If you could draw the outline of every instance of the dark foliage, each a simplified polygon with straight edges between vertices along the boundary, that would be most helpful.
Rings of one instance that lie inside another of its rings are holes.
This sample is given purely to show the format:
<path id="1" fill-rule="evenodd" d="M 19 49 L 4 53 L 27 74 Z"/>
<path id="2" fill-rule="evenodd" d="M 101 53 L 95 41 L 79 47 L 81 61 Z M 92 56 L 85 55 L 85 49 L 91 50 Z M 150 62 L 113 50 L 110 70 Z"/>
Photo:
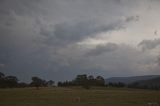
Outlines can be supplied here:
<path id="1" fill-rule="evenodd" d="M 17 77 L 13 76 L 4 76 L 6 75 L 0 72 L 0 88 L 12 88 L 19 87 L 17 88 L 32 87 L 36 87 L 38 90 L 40 86 L 41 87 L 54 86 L 54 84 L 55 82 L 51 80 L 47 81 L 44 80 L 38 77 L 32 77 L 32 82 L 29 84 L 28 84 L 24 82 L 19 82 L 18 84 L 18 80 Z"/>
<path id="2" fill-rule="evenodd" d="M 28 84 L 24 82 L 19 82 L 21 83 L 18 83 L 17 87 L 20 88 L 30 87 L 29 86 Z"/>
<path id="3" fill-rule="evenodd" d="M 81 74 L 83 75 L 77 75 L 75 79 L 71 81 L 58 82 L 58 86 L 64 86 L 62 87 L 71 86 L 81 86 L 86 89 L 90 89 L 92 85 L 93 86 L 104 86 L 105 84 L 104 78 L 101 76 L 97 76 L 95 79 L 92 75 L 88 76 L 85 74 Z"/>
<path id="4" fill-rule="evenodd" d="M 115 83 L 113 83 L 109 82 L 108 86 L 112 87 L 116 87 L 121 88 L 122 87 L 126 87 L 126 84 L 121 82 Z"/>
<path id="5" fill-rule="evenodd" d="M 17 77 L 13 76 L 6 76 L 2 73 L 0 71 L 0 88 L 10 88 L 17 87 L 18 83 L 18 81 Z"/>
<path id="6" fill-rule="evenodd" d="M 40 86 L 44 85 L 45 82 L 41 79 L 38 77 L 32 77 L 32 83 L 31 81 L 30 86 L 33 86 L 37 88 L 38 90 Z"/>

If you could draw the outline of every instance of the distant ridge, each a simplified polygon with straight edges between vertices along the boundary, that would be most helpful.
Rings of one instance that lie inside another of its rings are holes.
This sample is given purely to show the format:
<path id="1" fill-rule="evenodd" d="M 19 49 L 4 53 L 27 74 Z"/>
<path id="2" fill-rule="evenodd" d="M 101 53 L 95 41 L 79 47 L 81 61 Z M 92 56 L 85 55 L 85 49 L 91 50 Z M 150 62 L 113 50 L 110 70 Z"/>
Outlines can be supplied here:
<path id="1" fill-rule="evenodd" d="M 146 75 L 142 76 L 138 76 L 124 77 L 113 77 L 105 79 L 105 82 L 106 84 L 110 82 L 115 83 L 121 82 L 127 84 L 132 83 L 138 81 L 148 80 L 153 79 L 159 77 L 160 77 L 160 75 Z"/>

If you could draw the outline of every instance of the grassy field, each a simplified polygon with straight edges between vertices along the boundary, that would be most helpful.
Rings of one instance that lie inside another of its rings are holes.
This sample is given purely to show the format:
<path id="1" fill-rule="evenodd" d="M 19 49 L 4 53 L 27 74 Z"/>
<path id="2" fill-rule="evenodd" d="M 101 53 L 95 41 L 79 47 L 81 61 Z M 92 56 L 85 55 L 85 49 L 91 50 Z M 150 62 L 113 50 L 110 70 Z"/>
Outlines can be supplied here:
<path id="1" fill-rule="evenodd" d="M 156 102 L 160 105 L 160 91 L 141 90 L 135 89 L 129 89 L 125 88 L 121 89 L 111 88 L 94 88 L 90 90 L 87 90 L 79 88 L 58 88 L 54 87 L 56 88 L 40 88 L 40 90 L 36 90 L 35 88 L 26 88 L 6 89 L 0 89 L 0 106 L 145 106 L 149 102 Z M 76 97 L 80 97 L 80 102 L 73 101 Z"/>

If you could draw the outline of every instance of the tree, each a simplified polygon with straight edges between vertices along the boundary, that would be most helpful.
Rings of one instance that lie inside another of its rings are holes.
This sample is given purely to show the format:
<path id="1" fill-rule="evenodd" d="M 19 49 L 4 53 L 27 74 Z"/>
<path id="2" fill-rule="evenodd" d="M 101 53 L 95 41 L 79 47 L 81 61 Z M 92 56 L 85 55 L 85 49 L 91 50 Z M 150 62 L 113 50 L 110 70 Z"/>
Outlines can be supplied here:
<path id="1" fill-rule="evenodd" d="M 4 75 L 1 71 L 0 74 L 0 86 L 1 88 L 5 88 L 10 87 L 10 88 L 17 87 L 18 83 L 18 81 L 17 77 L 13 76 L 5 76 L 5 73 Z"/>
<path id="2" fill-rule="evenodd" d="M 58 84 L 56 84 L 60 87 L 63 86 L 62 83 L 63 82 L 58 82 Z"/>
<path id="3" fill-rule="evenodd" d="M 88 80 L 94 80 L 94 76 L 90 75 L 88 76 Z"/>
<path id="4" fill-rule="evenodd" d="M 17 87 L 18 81 L 17 77 L 13 76 L 6 76 L 4 79 L 4 85 L 7 87 L 14 88 L 12 87 Z"/>
<path id="5" fill-rule="evenodd" d="M 18 87 L 21 88 L 28 87 L 28 84 L 24 82 L 20 82 L 19 84 L 18 82 Z"/>
<path id="6" fill-rule="evenodd" d="M 44 84 L 44 80 L 40 79 L 42 78 L 36 77 L 32 77 L 32 80 L 31 85 L 35 86 L 37 89 L 40 89 L 38 88 Z"/>
<path id="7" fill-rule="evenodd" d="M 76 80 L 75 78 L 75 82 L 78 84 L 76 85 L 82 85 L 87 82 L 88 78 L 87 80 L 87 75 L 85 74 L 81 75 L 77 75 Z"/>
<path id="8" fill-rule="evenodd" d="M 81 74 L 83 75 L 77 75 L 76 79 L 75 80 L 76 85 L 79 85 L 86 89 L 89 89 L 90 88 L 89 81 L 86 74 Z"/>
<path id="9" fill-rule="evenodd" d="M 6 86 L 3 84 L 5 84 L 4 79 L 5 75 L 4 74 L 0 72 L 0 86 L 1 88 L 4 87 Z"/>
<path id="10" fill-rule="evenodd" d="M 96 85 L 95 81 L 96 81 L 94 77 L 95 76 L 89 75 L 88 77 L 89 85 L 91 86 L 95 86 Z"/>
<path id="11" fill-rule="evenodd" d="M 0 74 L 0 79 L 5 77 L 5 76 L 1 71 Z"/>
<path id="12" fill-rule="evenodd" d="M 96 78 L 96 82 L 98 86 L 104 86 L 105 85 L 105 81 L 103 77 L 101 76 L 97 76 Z"/>
<path id="13" fill-rule="evenodd" d="M 48 82 L 47 80 L 47 85 L 50 86 L 54 86 L 55 82 L 51 80 L 49 80 Z"/>

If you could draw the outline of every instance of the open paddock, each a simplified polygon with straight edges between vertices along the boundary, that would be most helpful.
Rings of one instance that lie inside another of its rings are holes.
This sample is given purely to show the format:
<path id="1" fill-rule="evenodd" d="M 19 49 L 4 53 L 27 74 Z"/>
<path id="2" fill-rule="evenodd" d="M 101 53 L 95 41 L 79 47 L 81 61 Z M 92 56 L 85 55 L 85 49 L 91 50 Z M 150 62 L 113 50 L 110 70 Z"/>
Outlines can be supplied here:
<path id="1" fill-rule="evenodd" d="M 116 88 L 93 88 L 89 90 L 87 90 L 77 87 L 79 88 L 74 87 L 68 88 L 64 88 L 55 87 L 51 88 L 39 88 L 41 89 L 37 90 L 34 88 L 24 88 L 4 89 L 0 89 L 0 106 L 147 106 L 147 103 L 155 103 L 160 104 L 160 91 L 144 90 L 140 89 Z"/>

